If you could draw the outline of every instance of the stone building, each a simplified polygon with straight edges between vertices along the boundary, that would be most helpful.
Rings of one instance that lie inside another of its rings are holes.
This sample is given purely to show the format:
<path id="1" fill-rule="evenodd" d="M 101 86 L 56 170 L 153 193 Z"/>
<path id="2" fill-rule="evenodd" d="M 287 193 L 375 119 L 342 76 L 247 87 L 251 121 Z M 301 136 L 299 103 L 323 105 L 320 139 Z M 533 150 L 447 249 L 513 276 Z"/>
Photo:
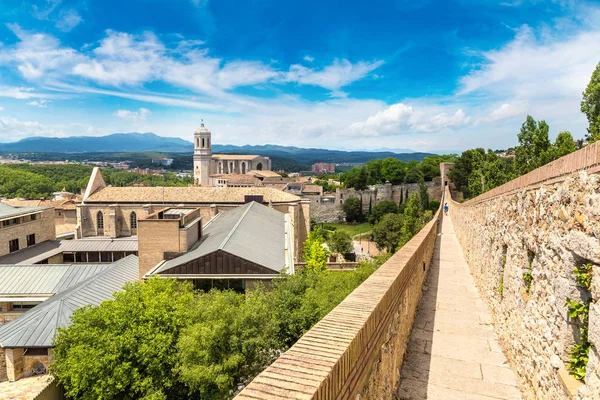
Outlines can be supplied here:
<path id="1" fill-rule="evenodd" d="M 331 163 L 327 163 L 319 162 L 321 163 L 316 163 L 312 165 L 311 171 L 316 174 L 333 173 L 335 173 L 335 165 Z"/>
<path id="2" fill-rule="evenodd" d="M 204 186 L 216 186 L 220 180 L 223 187 L 224 175 L 235 174 L 244 175 L 253 170 L 261 171 L 266 170 L 271 171 L 271 161 L 268 157 L 264 157 L 257 155 L 241 155 L 219 154 L 212 154 L 211 132 L 202 124 L 194 133 L 194 178 L 197 185 Z"/>
<path id="3" fill-rule="evenodd" d="M 76 232 L 77 238 L 100 236 L 106 236 L 112 238 L 134 236 L 138 234 L 138 220 L 168 207 L 198 208 L 201 215 L 206 222 L 221 212 L 227 212 L 252 201 L 271 207 L 276 210 L 289 215 L 294 232 L 296 254 L 297 258 L 310 230 L 310 201 L 270 187 L 115 187 L 107 186 L 99 169 L 95 168 L 91 176 L 82 201 L 77 207 L 77 223 Z"/>
<path id="4" fill-rule="evenodd" d="M 54 211 L 51 207 L 14 207 L 0 202 L 0 256 L 15 252 L 44 241 L 56 239 Z"/>
<path id="5" fill-rule="evenodd" d="M 72 236 L 74 232 L 77 221 L 76 212 L 76 205 L 79 200 L 66 196 L 60 195 L 58 199 L 55 192 L 55 196 L 54 200 L 45 200 L 47 199 L 34 200 L 12 199 L 2 200 L 3 203 L 13 207 L 39 207 L 54 208 L 56 235 L 60 238 Z M 56 192 L 58 193 L 69 193 L 67 192 Z"/>

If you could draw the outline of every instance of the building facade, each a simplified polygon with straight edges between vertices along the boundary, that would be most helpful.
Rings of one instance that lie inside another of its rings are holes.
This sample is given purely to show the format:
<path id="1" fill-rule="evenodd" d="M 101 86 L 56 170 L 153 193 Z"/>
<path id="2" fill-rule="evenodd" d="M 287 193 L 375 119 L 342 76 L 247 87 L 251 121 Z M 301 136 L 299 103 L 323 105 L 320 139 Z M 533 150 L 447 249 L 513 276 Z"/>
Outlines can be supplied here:
<path id="1" fill-rule="evenodd" d="M 231 174 L 244 175 L 254 170 L 261 171 L 271 171 L 271 161 L 268 157 L 264 157 L 257 155 L 241 155 L 219 154 L 212 154 L 211 132 L 202 124 L 194 133 L 194 175 L 195 183 L 200 186 L 216 186 L 218 181 L 223 181 L 223 176 Z"/>
<path id="2" fill-rule="evenodd" d="M 20 250 L 48 240 L 56 240 L 55 221 L 54 209 L 47 207 L 13 207 L 6 204 L 0 203 L 0 256 L 16 252 Z"/>
<path id="3" fill-rule="evenodd" d="M 312 172 L 317 174 L 330 173 L 335 173 L 335 165 L 331 163 L 327 163 L 319 162 L 321 163 L 316 163 L 312 165 Z"/>

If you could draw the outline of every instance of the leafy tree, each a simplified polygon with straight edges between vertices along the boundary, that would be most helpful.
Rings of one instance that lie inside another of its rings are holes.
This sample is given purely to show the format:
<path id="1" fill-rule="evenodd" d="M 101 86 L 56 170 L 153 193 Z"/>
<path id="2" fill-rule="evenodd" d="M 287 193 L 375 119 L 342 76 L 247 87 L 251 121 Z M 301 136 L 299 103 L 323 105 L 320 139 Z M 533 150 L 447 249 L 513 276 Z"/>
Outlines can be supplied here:
<path id="1" fill-rule="evenodd" d="M 147 281 L 126 284 L 124 291 L 115 294 L 115 299 L 103 302 L 99 307 L 85 307 L 74 312 L 71 325 L 65 329 L 60 329 L 54 340 L 54 362 L 50 369 L 65 390 L 68 397 L 75 399 L 166 399 L 187 399 L 187 388 L 178 379 L 176 367 L 179 359 L 176 345 L 182 330 L 190 323 L 190 310 L 194 297 L 191 285 L 176 280 L 156 278 Z"/>
<path id="2" fill-rule="evenodd" d="M 381 250 L 387 249 L 388 253 L 395 253 L 399 246 L 403 224 L 403 216 L 395 213 L 391 213 L 383 216 L 379 222 L 374 226 L 372 236 L 377 248 Z"/>
<path id="3" fill-rule="evenodd" d="M 577 146 L 570 132 L 564 131 L 559 133 L 555 141 L 554 146 L 554 150 L 553 159 L 557 159 L 573 152 L 577 150 Z"/>
<path id="4" fill-rule="evenodd" d="M 449 172 L 449 176 L 458 191 L 462 192 L 466 198 L 472 197 L 469 191 L 469 182 L 473 172 L 480 169 L 485 155 L 485 150 L 482 148 L 477 148 L 464 151 L 459 158 L 455 161 L 454 166 Z"/>
<path id="5" fill-rule="evenodd" d="M 515 166 L 518 173 L 522 175 L 535 169 L 543 165 L 552 160 L 552 154 L 551 143 L 548 136 L 549 130 L 549 126 L 544 120 L 537 122 L 529 114 L 524 122 L 518 135 L 519 145 L 515 149 Z"/>
<path id="6" fill-rule="evenodd" d="M 329 239 L 327 242 L 330 250 L 334 253 L 346 254 L 353 252 L 352 239 L 348 233 L 342 230 L 336 230 L 331 234 Z"/>
<path id="7" fill-rule="evenodd" d="M 328 257 L 327 251 L 323 245 L 325 241 L 318 231 L 312 231 L 304 244 L 303 259 L 306 264 L 306 269 L 312 271 L 321 271 L 326 269 L 327 255 Z"/>
<path id="8" fill-rule="evenodd" d="M 427 210 L 429 207 L 429 198 L 428 191 L 427 187 L 424 182 L 419 182 L 419 197 L 421 205 L 422 210 Z"/>
<path id="9" fill-rule="evenodd" d="M 423 180 L 424 180 L 424 178 L 423 174 L 419 168 L 419 164 L 415 161 L 412 161 L 408 163 L 406 176 L 405 179 L 405 183 L 417 183 Z"/>
<path id="10" fill-rule="evenodd" d="M 354 222 L 361 221 L 363 217 L 362 207 L 361 202 L 358 198 L 354 196 L 349 196 L 344 202 L 342 206 L 343 210 L 346 215 L 346 222 Z"/>
<path id="11" fill-rule="evenodd" d="M 600 139 L 600 63 L 598 63 L 592 75 L 589 83 L 586 89 L 583 93 L 583 98 L 581 102 L 581 112 L 585 114 L 589 123 L 587 139 L 591 142 L 594 142 Z"/>
<path id="12" fill-rule="evenodd" d="M 418 233 L 423 226 L 421 203 L 418 195 L 415 193 L 410 196 L 403 213 L 403 223 L 400 235 L 399 246 L 401 247 L 405 244 L 417 233 Z"/>
<path id="13" fill-rule="evenodd" d="M 393 201 L 389 200 L 383 200 L 374 206 L 372 211 L 369 215 L 369 223 L 376 224 L 385 214 L 394 213 L 398 213 L 398 206 Z"/>
<path id="14" fill-rule="evenodd" d="M 368 183 L 368 175 L 363 167 L 355 167 L 343 175 L 343 181 L 346 187 L 351 188 L 358 190 L 366 190 Z"/>

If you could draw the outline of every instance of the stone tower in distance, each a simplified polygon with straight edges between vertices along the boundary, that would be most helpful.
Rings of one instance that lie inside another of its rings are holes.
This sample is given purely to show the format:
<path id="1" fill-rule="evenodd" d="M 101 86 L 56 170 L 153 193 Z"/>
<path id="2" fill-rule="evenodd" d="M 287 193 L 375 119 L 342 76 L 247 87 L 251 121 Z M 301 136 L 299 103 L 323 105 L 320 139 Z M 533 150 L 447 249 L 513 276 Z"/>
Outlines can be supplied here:
<path id="1" fill-rule="evenodd" d="M 200 126 L 194 133 L 194 180 L 196 185 L 205 186 L 209 186 L 209 178 L 212 158 L 211 141 L 211 132 L 205 127 L 203 121 Z"/>

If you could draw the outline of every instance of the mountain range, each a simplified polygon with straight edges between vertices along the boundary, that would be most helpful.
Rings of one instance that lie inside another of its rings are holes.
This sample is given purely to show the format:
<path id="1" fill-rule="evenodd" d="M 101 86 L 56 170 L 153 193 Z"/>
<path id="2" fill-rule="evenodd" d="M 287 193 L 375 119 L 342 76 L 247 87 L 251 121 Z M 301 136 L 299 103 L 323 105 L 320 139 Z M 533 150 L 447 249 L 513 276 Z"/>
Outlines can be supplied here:
<path id="1" fill-rule="evenodd" d="M 62 138 L 32 137 L 9 143 L 0 143 L 0 152 L 55 153 L 90 153 L 94 152 L 117 153 L 155 152 L 168 153 L 193 153 L 193 143 L 180 138 L 166 137 L 159 136 L 153 133 L 116 133 L 99 137 L 83 136 Z M 258 154 L 269 157 L 276 157 L 291 158 L 300 163 L 311 164 L 315 162 L 347 163 L 361 163 L 374 159 L 393 157 L 406 161 L 418 160 L 433 154 L 413 152 L 408 149 L 400 149 L 376 151 L 348 151 L 273 145 L 251 145 L 239 146 L 214 144 L 213 153 L 248 154 Z"/>

